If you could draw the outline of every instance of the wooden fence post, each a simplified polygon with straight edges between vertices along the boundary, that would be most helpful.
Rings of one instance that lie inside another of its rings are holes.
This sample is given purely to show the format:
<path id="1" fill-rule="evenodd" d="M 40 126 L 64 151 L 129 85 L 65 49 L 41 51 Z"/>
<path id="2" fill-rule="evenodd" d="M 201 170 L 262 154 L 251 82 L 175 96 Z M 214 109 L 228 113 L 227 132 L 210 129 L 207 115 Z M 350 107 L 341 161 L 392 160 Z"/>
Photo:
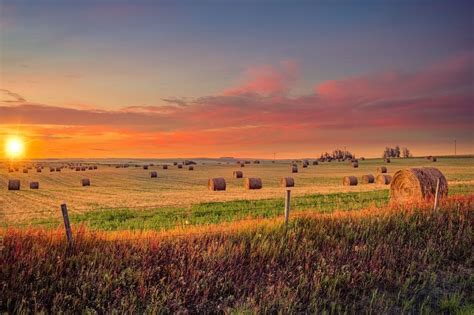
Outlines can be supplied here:
<path id="1" fill-rule="evenodd" d="M 439 193 L 440 179 L 438 178 L 436 186 L 435 197 L 434 202 L 433 211 L 436 211 L 438 207 L 439 197 Z"/>
<path id="2" fill-rule="evenodd" d="M 70 223 L 68 215 L 67 205 L 65 204 L 61 204 L 61 209 L 63 217 L 66 234 L 69 247 L 70 246 L 71 246 L 73 241 L 71 227 L 70 228 Z"/>
<path id="3" fill-rule="evenodd" d="M 285 225 L 288 225 L 290 209 L 290 203 L 291 199 L 290 198 L 291 194 L 291 190 L 286 190 L 285 207 Z"/>

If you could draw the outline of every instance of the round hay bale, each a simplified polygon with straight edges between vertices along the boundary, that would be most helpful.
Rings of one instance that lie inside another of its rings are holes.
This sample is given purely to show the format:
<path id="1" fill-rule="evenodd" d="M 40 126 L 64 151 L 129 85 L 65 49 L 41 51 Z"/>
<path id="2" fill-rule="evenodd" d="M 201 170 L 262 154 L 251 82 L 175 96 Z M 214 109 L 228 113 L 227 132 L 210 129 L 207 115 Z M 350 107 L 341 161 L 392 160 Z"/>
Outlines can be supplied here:
<path id="1" fill-rule="evenodd" d="M 76 171 L 80 171 L 82 169 L 80 167 L 76 167 L 75 170 Z"/>
<path id="2" fill-rule="evenodd" d="M 41 168 L 37 168 L 36 171 L 37 173 L 41 173 L 42 171 L 42 169 Z"/>
<path id="3" fill-rule="evenodd" d="M 13 173 L 14 171 L 14 169 L 13 168 L 9 168 L 8 171 L 9 173 Z"/>
<path id="4" fill-rule="evenodd" d="M 377 170 L 378 173 L 387 173 L 387 168 L 384 166 L 380 166 L 382 167 L 378 167 Z"/>
<path id="5" fill-rule="evenodd" d="M 356 186 L 358 183 L 357 177 L 353 176 L 345 176 L 343 179 L 343 185 L 346 186 Z"/>
<path id="6" fill-rule="evenodd" d="M 437 160 L 437 158 L 436 157 L 432 157 L 431 160 L 432 162 L 436 162 Z"/>
<path id="7" fill-rule="evenodd" d="M 378 174 L 376 178 L 376 182 L 377 184 L 386 185 L 390 184 L 391 180 L 392 180 L 392 176 L 383 174 Z"/>
<path id="8" fill-rule="evenodd" d="M 294 187 L 294 184 L 295 186 L 294 178 L 290 177 L 282 177 L 280 181 L 280 187 Z"/>
<path id="9" fill-rule="evenodd" d="M 20 180 L 13 179 L 8 181 L 8 190 L 20 190 Z"/>
<path id="10" fill-rule="evenodd" d="M 233 171 L 233 177 L 236 178 L 243 178 L 243 172 L 241 171 Z"/>
<path id="11" fill-rule="evenodd" d="M 359 166 L 358 162 L 353 162 L 352 165 L 353 168 L 358 168 Z"/>
<path id="12" fill-rule="evenodd" d="M 143 168 L 144 170 L 148 170 L 149 166 L 148 165 L 144 165 Z"/>
<path id="13" fill-rule="evenodd" d="M 55 172 L 55 168 L 50 168 L 50 172 Z"/>
<path id="14" fill-rule="evenodd" d="M 156 171 L 152 171 L 150 174 L 150 177 L 153 178 L 157 178 L 157 172 Z"/>
<path id="15" fill-rule="evenodd" d="M 307 164 L 303 164 L 302 166 L 303 168 L 307 168 L 309 166 Z"/>
<path id="16" fill-rule="evenodd" d="M 188 169 L 190 171 L 194 170 L 194 167 L 193 166 L 189 166 Z"/>
<path id="17" fill-rule="evenodd" d="M 182 164 L 178 164 L 177 166 L 180 170 L 181 168 L 182 170 L 183 166 Z"/>
<path id="18" fill-rule="evenodd" d="M 394 174 L 390 189 L 390 200 L 399 203 L 410 201 L 419 201 L 434 198 L 438 179 L 440 180 L 439 191 L 439 196 L 442 198 L 447 197 L 448 191 L 448 185 L 445 176 L 437 168 L 427 167 L 422 168 L 411 168 L 398 171 Z"/>
<path id="19" fill-rule="evenodd" d="M 57 173 L 58 172 L 61 172 L 61 167 L 60 169 L 59 167 L 55 169 Z"/>
<path id="20" fill-rule="evenodd" d="M 212 191 L 225 191 L 226 189 L 226 182 L 224 178 L 212 178 L 208 180 L 208 189 Z"/>
<path id="21" fill-rule="evenodd" d="M 294 165 L 292 167 L 292 173 L 298 173 L 298 167 Z"/>
<path id="22" fill-rule="evenodd" d="M 39 189 L 39 182 L 30 182 L 30 189 Z"/>
<path id="23" fill-rule="evenodd" d="M 263 186 L 261 178 L 245 178 L 244 181 L 244 188 L 249 189 L 247 190 L 261 189 Z"/>
<path id="24" fill-rule="evenodd" d="M 173 165 L 176 166 L 177 166 L 178 163 L 177 162 L 173 162 Z"/>
<path id="25" fill-rule="evenodd" d="M 96 170 L 98 169 L 98 166 L 93 166 L 93 169 Z"/>
<path id="26" fill-rule="evenodd" d="M 255 164 L 260 164 L 260 161 L 259 160 L 255 160 L 254 163 Z"/>
<path id="27" fill-rule="evenodd" d="M 245 165 L 246 164 L 242 163 L 241 162 L 240 167 L 245 167 Z"/>
<path id="28" fill-rule="evenodd" d="M 94 167 L 90 166 L 89 165 L 88 170 L 93 170 L 93 168 Z"/>
<path id="29" fill-rule="evenodd" d="M 168 165 L 164 165 L 161 167 L 165 170 L 169 169 L 168 168 Z"/>
<path id="30" fill-rule="evenodd" d="M 23 173 L 28 173 L 28 169 L 24 168 L 26 169 L 23 169 Z"/>
<path id="31" fill-rule="evenodd" d="M 365 184 L 370 184 L 375 182 L 375 177 L 373 175 L 369 174 L 368 175 L 364 175 L 362 176 L 362 180 L 361 182 Z"/>
<path id="32" fill-rule="evenodd" d="M 81 181 L 82 186 L 90 186 L 90 179 L 86 178 L 83 178 Z"/>
<path id="33" fill-rule="evenodd" d="M 81 171 L 86 171 L 86 167 L 81 167 Z"/>
<path id="34" fill-rule="evenodd" d="M 318 161 L 314 161 L 313 160 L 312 165 L 318 165 Z"/>
<path id="35" fill-rule="evenodd" d="M 390 158 L 385 158 L 385 162 L 388 163 L 392 162 L 391 161 Z"/>

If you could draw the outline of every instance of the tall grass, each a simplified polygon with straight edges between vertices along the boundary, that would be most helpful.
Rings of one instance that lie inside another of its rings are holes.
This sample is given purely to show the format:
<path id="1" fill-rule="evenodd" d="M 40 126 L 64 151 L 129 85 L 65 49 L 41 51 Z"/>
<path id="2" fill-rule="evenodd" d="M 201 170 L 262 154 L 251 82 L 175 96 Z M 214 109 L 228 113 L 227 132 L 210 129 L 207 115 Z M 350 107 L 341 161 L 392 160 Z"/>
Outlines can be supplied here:
<path id="1" fill-rule="evenodd" d="M 387 207 L 327 214 L 309 214 L 294 219 L 287 228 L 274 221 L 262 226 L 245 225 L 240 229 L 230 231 L 210 231 L 197 236 L 192 234 L 180 237 L 153 237 L 153 232 L 145 239 L 120 241 L 120 233 L 128 236 L 130 232 L 114 232 L 115 241 L 107 240 L 110 233 L 85 230 L 75 232 L 75 245 L 69 249 L 65 246 L 63 231 L 39 229 L 8 229 L 3 231 L 4 248 L 0 256 L 0 311 L 11 312 L 41 311 L 46 312 L 68 311 L 73 312 L 180 312 L 203 313 L 215 312 L 352 313 L 453 313 L 464 309 L 472 309 L 474 284 L 474 254 L 473 250 L 474 196 L 451 198 L 436 213 L 430 210 L 430 205 L 406 205 L 405 209 Z"/>

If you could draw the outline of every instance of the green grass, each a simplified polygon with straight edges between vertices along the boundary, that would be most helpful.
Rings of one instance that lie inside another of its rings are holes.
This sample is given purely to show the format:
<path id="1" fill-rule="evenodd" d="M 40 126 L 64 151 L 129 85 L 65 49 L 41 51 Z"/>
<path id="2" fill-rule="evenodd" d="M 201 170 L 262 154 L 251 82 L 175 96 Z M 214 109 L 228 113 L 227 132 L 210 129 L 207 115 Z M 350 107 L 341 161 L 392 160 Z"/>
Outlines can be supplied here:
<path id="1" fill-rule="evenodd" d="M 249 218 L 271 218 L 282 214 L 284 207 L 284 199 L 279 197 L 274 199 L 248 200 L 241 200 L 222 202 L 210 202 L 197 204 L 186 207 L 164 207 L 152 209 L 132 209 L 127 207 L 92 211 L 81 214 L 70 215 L 72 224 L 83 224 L 93 229 L 102 230 L 164 230 L 181 226 L 215 224 Z M 378 190 L 367 192 L 339 193 L 321 195 L 315 194 L 297 197 L 292 199 L 292 210 L 299 211 L 331 212 L 335 210 L 356 210 L 374 206 L 378 207 L 386 205 L 389 200 L 388 190 Z M 474 192 L 474 185 L 455 185 L 450 188 L 450 194 L 469 194 Z M 62 223 L 58 220 L 47 220 L 37 221 L 33 224 L 54 227 Z"/>

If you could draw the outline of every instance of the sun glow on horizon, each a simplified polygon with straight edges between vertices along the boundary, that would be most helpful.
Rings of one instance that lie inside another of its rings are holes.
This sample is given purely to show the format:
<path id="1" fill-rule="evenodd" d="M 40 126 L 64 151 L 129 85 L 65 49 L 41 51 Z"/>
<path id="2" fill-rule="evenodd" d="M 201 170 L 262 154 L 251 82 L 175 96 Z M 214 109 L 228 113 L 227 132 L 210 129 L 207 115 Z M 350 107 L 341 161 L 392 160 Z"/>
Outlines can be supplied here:
<path id="1" fill-rule="evenodd" d="M 7 139 L 5 143 L 5 153 L 7 157 L 11 159 L 15 159 L 21 157 L 24 153 L 25 149 L 25 145 L 24 140 L 20 137 L 16 136 L 12 136 L 8 138 Z"/>

